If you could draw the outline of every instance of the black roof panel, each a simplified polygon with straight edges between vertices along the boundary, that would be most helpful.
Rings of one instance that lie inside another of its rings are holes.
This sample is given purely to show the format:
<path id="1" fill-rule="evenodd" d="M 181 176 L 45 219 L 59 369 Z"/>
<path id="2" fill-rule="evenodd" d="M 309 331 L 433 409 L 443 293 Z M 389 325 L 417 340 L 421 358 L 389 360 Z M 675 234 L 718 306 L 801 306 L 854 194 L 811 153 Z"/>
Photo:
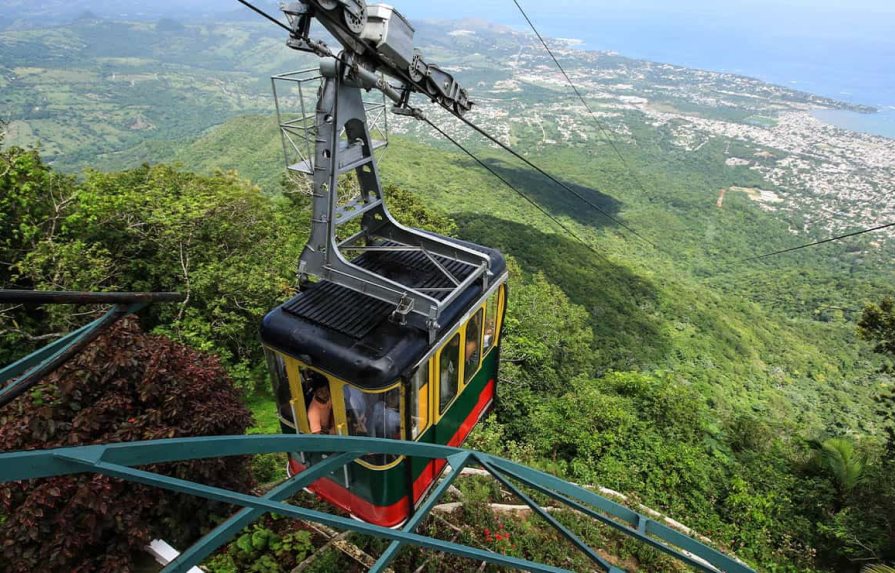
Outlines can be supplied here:
<path id="1" fill-rule="evenodd" d="M 324 281 L 299 294 L 282 306 L 283 310 L 295 316 L 326 327 L 356 339 L 361 339 L 384 320 L 387 320 L 393 309 L 393 305 L 333 283 Z"/>
<path id="2" fill-rule="evenodd" d="M 429 349 L 425 317 L 411 313 L 405 325 L 399 325 L 390 320 L 393 305 L 327 281 L 320 281 L 309 286 L 290 300 L 271 311 L 262 321 L 261 336 L 264 343 L 342 379 L 370 389 L 382 388 L 392 383 L 420 360 Z M 356 258 L 353 263 L 415 288 L 451 288 L 453 284 L 424 253 L 417 251 L 369 251 Z M 440 334 L 452 328 L 456 322 L 483 294 L 480 281 L 475 282 L 444 310 L 440 319 Z M 491 256 L 491 274 L 497 279 L 505 273 L 506 265 L 503 257 L 498 251 L 454 239 L 447 239 Z M 473 266 L 439 257 L 439 262 L 460 282 L 475 270 Z M 448 294 L 432 292 L 433 296 Z"/>

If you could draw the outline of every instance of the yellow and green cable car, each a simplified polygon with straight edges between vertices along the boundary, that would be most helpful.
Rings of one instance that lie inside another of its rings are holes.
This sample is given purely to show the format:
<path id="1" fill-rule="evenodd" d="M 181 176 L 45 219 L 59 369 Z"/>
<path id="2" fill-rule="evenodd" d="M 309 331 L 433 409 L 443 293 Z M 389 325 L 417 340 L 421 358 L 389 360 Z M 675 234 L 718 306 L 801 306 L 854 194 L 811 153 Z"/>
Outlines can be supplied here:
<path id="1" fill-rule="evenodd" d="M 474 282 L 443 311 L 435 333 L 422 317 L 410 314 L 404 321 L 395 321 L 393 305 L 325 280 L 314 283 L 264 317 L 261 334 L 267 352 L 283 432 L 322 433 L 408 440 L 456 446 L 462 444 L 474 426 L 491 407 L 496 396 L 501 332 L 506 301 L 506 263 L 499 251 L 462 242 L 489 256 L 491 281 L 484 288 L 482 282 Z M 370 455 L 353 463 L 339 475 L 319 480 L 310 488 L 320 497 L 367 522 L 391 527 L 404 521 L 444 468 L 444 461 L 377 455 Z M 456 260 L 432 258 L 419 252 L 383 252 L 366 252 L 352 262 L 405 282 L 437 289 L 446 269 L 461 282 L 474 268 Z M 309 456 L 297 453 L 290 456 L 289 471 L 296 474 L 316 461 Z"/>

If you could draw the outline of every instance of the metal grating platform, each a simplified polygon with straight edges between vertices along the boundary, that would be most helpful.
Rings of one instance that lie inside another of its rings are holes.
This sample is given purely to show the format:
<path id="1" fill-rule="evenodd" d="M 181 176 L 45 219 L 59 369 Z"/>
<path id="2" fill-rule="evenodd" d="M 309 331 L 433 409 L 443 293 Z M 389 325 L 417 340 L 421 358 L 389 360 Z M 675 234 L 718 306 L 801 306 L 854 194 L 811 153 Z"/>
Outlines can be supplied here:
<path id="1" fill-rule="evenodd" d="M 285 311 L 298 317 L 331 329 L 356 339 L 361 339 L 382 322 L 388 318 L 394 309 L 393 305 L 330 282 L 323 281 L 312 286 L 283 305 Z"/>
<path id="2" fill-rule="evenodd" d="M 446 298 L 457 284 L 463 281 L 475 271 L 476 267 L 463 262 L 427 254 L 418 250 L 403 251 L 367 252 L 352 261 L 361 267 L 421 291 L 433 290 L 429 295 L 439 300 Z M 454 283 L 443 271 L 448 271 L 458 282 Z M 431 260 L 437 260 L 438 266 Z"/>
<path id="3" fill-rule="evenodd" d="M 356 339 L 362 339 L 391 315 L 395 309 L 394 305 L 328 281 L 320 281 L 282 305 L 286 312 Z M 438 300 L 444 300 L 457 285 L 444 271 L 448 271 L 459 284 L 477 269 L 471 265 L 415 250 L 402 251 L 367 251 L 352 262 L 363 268 L 427 293 Z M 397 247 L 396 243 L 387 242 L 384 246 Z"/>

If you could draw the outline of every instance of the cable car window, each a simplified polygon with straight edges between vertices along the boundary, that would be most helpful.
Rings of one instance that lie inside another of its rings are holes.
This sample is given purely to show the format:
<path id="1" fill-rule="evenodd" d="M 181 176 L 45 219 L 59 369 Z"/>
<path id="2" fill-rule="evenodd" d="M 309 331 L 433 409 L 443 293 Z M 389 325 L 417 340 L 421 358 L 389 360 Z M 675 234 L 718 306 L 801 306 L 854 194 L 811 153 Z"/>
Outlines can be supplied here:
<path id="1" fill-rule="evenodd" d="M 368 436 L 367 419 L 367 398 L 361 390 L 355 387 L 345 384 L 343 392 L 344 402 L 347 421 L 347 430 L 349 435 L 360 436 Z"/>
<path id="2" fill-rule="evenodd" d="M 494 345 L 498 329 L 498 306 L 499 292 L 495 291 L 486 303 L 486 308 L 484 329 L 483 350 L 484 354 Z"/>
<path id="3" fill-rule="evenodd" d="M 349 435 L 394 439 L 399 440 L 403 438 L 402 426 L 401 389 L 400 384 L 384 392 L 373 393 L 365 392 L 347 383 L 343 391 L 347 421 L 347 427 Z M 390 455 L 372 454 L 363 457 L 366 462 L 378 465 L 385 465 L 395 460 L 398 456 Z"/>
<path id="4" fill-rule="evenodd" d="M 411 412 L 412 427 L 411 434 L 412 439 L 416 439 L 428 427 L 429 379 L 428 362 L 419 367 L 411 379 L 411 389 L 412 393 Z"/>
<path id="5" fill-rule="evenodd" d="M 439 362 L 440 373 L 439 384 L 439 402 L 440 406 L 439 411 L 443 414 L 449 404 L 457 394 L 458 387 L 460 356 L 460 335 L 458 332 L 446 345 L 441 351 Z"/>
<path id="6" fill-rule="evenodd" d="M 401 427 L 401 412 L 400 385 L 390 390 L 369 396 L 375 399 L 369 411 L 368 428 L 370 436 L 374 437 L 401 440 L 402 436 Z"/>
<path id="7" fill-rule="evenodd" d="M 331 391 L 328 379 L 321 373 L 307 369 L 301 369 L 302 387 L 307 407 L 307 414 L 310 433 L 315 434 L 331 434 L 335 432 Z"/>
<path id="8" fill-rule="evenodd" d="M 478 369 L 481 356 L 481 327 L 483 320 L 483 310 L 479 310 L 467 323 L 465 334 L 464 359 L 464 383 L 468 383 L 472 378 Z"/>
<path id="9" fill-rule="evenodd" d="M 269 371 L 271 374 L 271 379 L 272 389 L 277 401 L 279 418 L 281 424 L 292 429 L 293 431 L 297 431 L 297 426 L 291 402 L 292 399 L 286 367 L 285 361 L 280 354 L 271 350 L 265 348 L 265 354 Z"/>

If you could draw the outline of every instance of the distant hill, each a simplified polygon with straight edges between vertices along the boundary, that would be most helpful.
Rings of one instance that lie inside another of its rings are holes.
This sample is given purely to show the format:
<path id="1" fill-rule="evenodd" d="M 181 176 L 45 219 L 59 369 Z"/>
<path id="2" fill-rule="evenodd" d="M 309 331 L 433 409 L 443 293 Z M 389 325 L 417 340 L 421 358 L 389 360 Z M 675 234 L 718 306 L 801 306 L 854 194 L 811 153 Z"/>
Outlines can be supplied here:
<path id="1" fill-rule="evenodd" d="M 592 109 L 593 118 L 531 35 L 478 21 L 419 23 L 418 39 L 427 58 L 455 72 L 477 104 L 467 117 L 555 175 L 596 209 L 487 142 L 452 117 L 416 98 L 429 117 L 573 233 L 564 230 L 423 123 L 390 115 L 391 143 L 379 156 L 383 183 L 400 187 L 407 197 L 453 218 L 459 237 L 499 248 L 511 257 L 518 288 L 510 292 L 506 339 L 516 345 L 505 364 L 502 395 L 508 427 L 519 431 L 546 402 L 568 400 L 556 419 L 556 435 L 527 427 L 544 448 L 540 462 L 557 462 L 554 437 L 569 430 L 584 442 L 625 434 L 590 451 L 594 465 L 608 464 L 582 484 L 608 479 L 662 509 L 691 518 L 707 533 L 723 535 L 735 549 L 783 545 L 780 559 L 797 563 L 829 545 L 832 533 L 790 541 L 789 532 L 809 530 L 800 511 L 823 525 L 840 500 L 809 463 L 811 440 L 842 434 L 862 444 L 878 444 L 883 434 L 872 400 L 893 382 L 879 371 L 880 360 L 855 333 L 863 305 L 892 292 L 895 276 L 887 237 L 867 235 L 759 262 L 752 257 L 895 214 L 889 190 L 895 183 L 895 142 L 824 126 L 812 118 L 812 109 L 848 108 L 849 104 L 744 77 L 634 59 L 607 52 L 584 52 L 569 42 L 555 41 L 555 50 Z M 285 209 L 275 228 L 306 229 L 308 203 L 280 197 L 285 163 L 270 90 L 271 74 L 318 66 L 316 58 L 286 49 L 283 32 L 260 20 L 229 22 L 226 15 L 192 21 L 170 1 L 155 3 L 126 22 L 106 19 L 110 10 L 133 9 L 135 3 L 106 1 L 69 3 L 39 2 L 31 16 L 56 7 L 74 20 L 62 26 L 20 27 L 0 33 L 0 116 L 11 119 L 6 145 L 37 146 L 54 169 L 82 177 L 82 170 L 122 170 L 148 163 L 176 163 L 201 174 L 233 169 L 265 191 L 257 200 Z M 665 415 L 679 416 L 695 458 L 665 447 L 673 440 Z M 574 371 L 556 370 L 571 347 L 587 366 Z M 667 401 L 641 403 L 636 395 L 668 390 Z M 621 411 L 648 416 L 644 426 L 625 425 Z M 592 410 L 580 417 L 579 395 L 591 394 Z M 573 417 L 607 427 L 596 432 L 571 423 Z M 605 380 L 616 379 L 615 400 L 606 402 Z M 13 2 L 12 19 L 26 10 L 24 2 Z M 283 255 L 279 239 L 263 251 Z M 526 368 L 531 386 L 521 385 L 517 375 Z M 198 14 L 210 2 L 193 3 L 189 13 Z M 87 179 L 131 178 L 93 173 Z M 513 399 L 529 408 L 512 411 Z M 670 399 L 691 392 L 686 403 Z M 573 343 L 584 330 L 587 344 Z M 705 409 L 697 421 L 687 415 Z"/>
<path id="2" fill-rule="evenodd" d="M 185 2 L 176 0 L 154 0 L 150 2 L 137 0 L 4 0 L 0 3 L 3 13 L 3 19 L 31 25 L 55 25 L 68 23 L 79 18 L 86 13 L 90 13 L 100 18 L 115 20 L 153 20 L 163 17 L 192 20 L 202 17 L 226 15 L 230 16 L 238 14 L 247 19 L 252 16 L 235 2 L 215 0 L 190 0 Z M 277 4 L 268 0 L 258 0 L 257 5 L 276 10 Z"/>

